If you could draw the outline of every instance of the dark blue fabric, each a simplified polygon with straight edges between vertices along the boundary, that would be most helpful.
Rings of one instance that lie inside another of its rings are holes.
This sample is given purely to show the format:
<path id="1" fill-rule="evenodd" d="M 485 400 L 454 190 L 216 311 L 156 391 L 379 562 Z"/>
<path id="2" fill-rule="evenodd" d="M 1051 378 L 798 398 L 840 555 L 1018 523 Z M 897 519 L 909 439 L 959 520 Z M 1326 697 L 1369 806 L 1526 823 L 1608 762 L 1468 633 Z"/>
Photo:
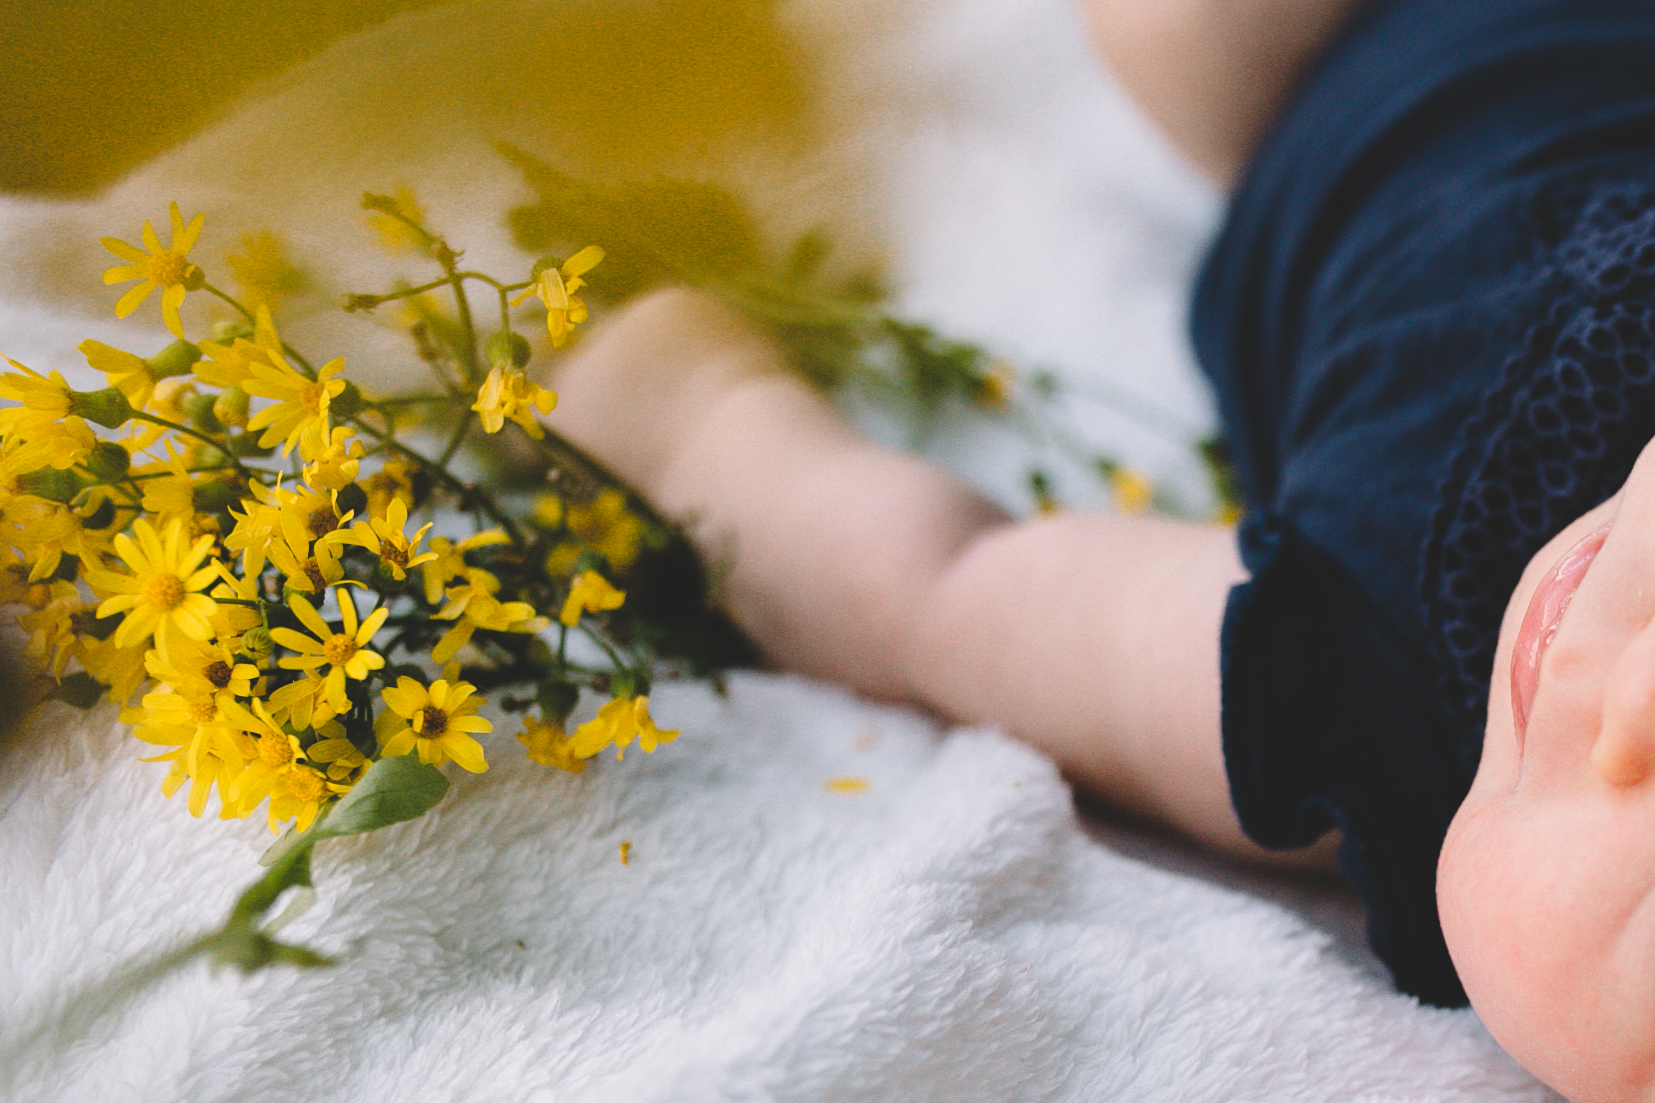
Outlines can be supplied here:
<path id="1" fill-rule="evenodd" d="M 1477 768 L 1495 632 L 1522 566 L 1553 533 L 1617 489 L 1655 422 L 1655 0 L 1380 0 L 1364 9 L 1308 77 L 1247 170 L 1198 284 L 1191 319 L 1197 355 L 1213 383 L 1248 507 L 1238 537 L 1251 580 L 1232 591 L 1223 626 L 1223 740 L 1233 799 L 1245 831 L 1266 847 L 1301 847 L 1337 825 L 1346 837 L 1339 859 L 1367 906 L 1370 940 L 1402 989 L 1436 1005 L 1465 1002 L 1437 923 L 1433 874 L 1443 835 Z"/>

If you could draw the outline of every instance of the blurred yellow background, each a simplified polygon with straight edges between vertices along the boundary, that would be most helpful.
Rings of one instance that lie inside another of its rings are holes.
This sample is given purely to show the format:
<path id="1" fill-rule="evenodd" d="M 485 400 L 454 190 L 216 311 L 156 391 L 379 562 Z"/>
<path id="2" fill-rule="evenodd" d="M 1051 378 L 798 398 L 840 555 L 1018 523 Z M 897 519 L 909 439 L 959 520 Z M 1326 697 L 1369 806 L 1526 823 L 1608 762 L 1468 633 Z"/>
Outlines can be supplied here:
<path id="1" fill-rule="evenodd" d="M 94 193 L 220 115 L 249 87 L 317 54 L 338 40 L 398 15 L 443 5 L 445 0 L 156 0 L 148 2 L 5 0 L 0 18 L 0 190 L 61 195 Z M 568 11 L 562 32 L 546 41 L 542 68 L 524 75 L 523 96 L 543 98 L 544 108 L 593 168 L 634 172 L 668 160 L 702 138 L 755 122 L 781 123 L 785 132 L 803 117 L 799 53 L 775 24 L 773 0 L 547 0 Z M 511 5 L 467 0 L 481 19 L 499 18 L 501 35 L 512 35 Z M 464 81 L 465 73 L 442 73 L 433 81 Z"/>

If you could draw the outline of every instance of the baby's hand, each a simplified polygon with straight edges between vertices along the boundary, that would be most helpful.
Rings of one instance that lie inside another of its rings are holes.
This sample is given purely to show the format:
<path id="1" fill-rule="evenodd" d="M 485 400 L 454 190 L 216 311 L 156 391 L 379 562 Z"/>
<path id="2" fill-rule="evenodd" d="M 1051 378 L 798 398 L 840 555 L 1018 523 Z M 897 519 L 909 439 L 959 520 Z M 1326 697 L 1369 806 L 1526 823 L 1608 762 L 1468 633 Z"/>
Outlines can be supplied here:
<path id="1" fill-rule="evenodd" d="M 560 399 L 548 422 L 656 503 L 675 460 L 706 427 L 710 412 L 742 384 L 782 370 L 781 352 L 753 324 L 709 294 L 671 288 L 648 295 L 597 327 L 573 356 L 564 362 L 552 384 Z"/>

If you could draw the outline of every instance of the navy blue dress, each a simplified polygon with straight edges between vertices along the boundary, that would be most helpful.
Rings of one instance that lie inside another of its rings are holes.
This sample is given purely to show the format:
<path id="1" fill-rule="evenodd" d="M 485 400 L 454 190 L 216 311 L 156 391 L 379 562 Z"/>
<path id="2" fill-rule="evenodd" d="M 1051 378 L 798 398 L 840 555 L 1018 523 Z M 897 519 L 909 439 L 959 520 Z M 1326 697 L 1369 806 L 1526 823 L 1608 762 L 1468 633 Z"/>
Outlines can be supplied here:
<path id="1" fill-rule="evenodd" d="M 1655 0 L 1381 0 L 1364 8 L 1307 78 L 1250 164 L 1198 283 L 1191 320 L 1198 358 L 1214 384 L 1248 507 L 1238 537 L 1250 580 L 1231 591 L 1223 628 L 1223 742 L 1233 801 L 1246 833 L 1266 847 L 1304 846 L 1337 825 L 1345 837 L 1339 860 L 1367 906 L 1370 940 L 1403 991 L 1448 1007 L 1465 1002 L 1437 922 L 1433 872 L 1445 831 L 1477 768 L 1497 627 L 1525 563 L 1556 531 L 1615 491 L 1655 429 Z"/>

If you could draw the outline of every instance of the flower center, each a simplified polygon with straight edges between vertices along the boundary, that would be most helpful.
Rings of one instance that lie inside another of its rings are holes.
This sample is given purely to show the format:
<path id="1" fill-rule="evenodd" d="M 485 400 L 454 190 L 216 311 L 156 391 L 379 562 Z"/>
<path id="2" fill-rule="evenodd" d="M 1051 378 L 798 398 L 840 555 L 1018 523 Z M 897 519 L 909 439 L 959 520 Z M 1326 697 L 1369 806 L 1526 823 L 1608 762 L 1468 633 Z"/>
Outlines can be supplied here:
<path id="1" fill-rule="evenodd" d="M 320 799 L 326 793 L 326 786 L 323 778 L 313 770 L 301 767 L 294 770 L 288 775 L 287 782 L 289 790 L 296 799 L 307 802 Z"/>
<path id="2" fill-rule="evenodd" d="M 324 643 L 323 657 L 329 663 L 335 665 L 341 665 L 349 661 L 359 649 L 359 645 L 349 636 L 342 634 L 336 634 Z"/>
<path id="3" fill-rule="evenodd" d="M 278 768 L 290 764 L 294 757 L 291 745 L 286 737 L 274 732 L 266 732 L 258 738 L 258 752 L 260 760 L 269 766 Z"/>
<path id="4" fill-rule="evenodd" d="M 185 256 L 169 248 L 151 255 L 148 266 L 148 277 L 165 288 L 183 283 L 189 266 Z"/>
<path id="5" fill-rule="evenodd" d="M 325 506 L 312 511 L 308 516 L 307 521 L 308 530 L 313 539 L 318 538 L 337 529 L 339 521 L 338 516 L 332 508 Z"/>
<path id="6" fill-rule="evenodd" d="M 210 700 L 191 703 L 188 707 L 188 712 L 191 719 L 199 724 L 207 723 L 215 719 L 217 715 L 217 708 L 216 703 Z"/>
<path id="7" fill-rule="evenodd" d="M 312 558 L 305 562 L 303 569 L 307 579 L 312 587 L 312 592 L 320 593 L 325 589 L 326 581 L 316 560 Z"/>
<path id="8" fill-rule="evenodd" d="M 299 396 L 302 406 L 312 415 L 321 414 L 327 394 L 325 385 L 321 383 L 310 383 L 301 390 Z"/>
<path id="9" fill-rule="evenodd" d="M 146 604 L 163 611 L 171 610 L 182 602 L 186 593 L 183 581 L 174 575 L 168 574 L 156 574 L 144 583 L 142 597 Z"/>
<path id="10" fill-rule="evenodd" d="M 384 543 L 381 550 L 381 558 L 392 563 L 397 566 L 406 568 L 408 561 L 408 550 L 395 544 Z"/>
<path id="11" fill-rule="evenodd" d="M 233 671 L 230 665 L 222 660 L 211 662 L 203 671 L 203 675 L 215 688 L 222 689 L 228 685 L 232 677 Z"/>
<path id="12" fill-rule="evenodd" d="M 448 716 L 444 711 L 433 706 L 427 706 L 421 711 L 419 735 L 426 738 L 437 738 L 445 733 L 448 722 Z"/>

